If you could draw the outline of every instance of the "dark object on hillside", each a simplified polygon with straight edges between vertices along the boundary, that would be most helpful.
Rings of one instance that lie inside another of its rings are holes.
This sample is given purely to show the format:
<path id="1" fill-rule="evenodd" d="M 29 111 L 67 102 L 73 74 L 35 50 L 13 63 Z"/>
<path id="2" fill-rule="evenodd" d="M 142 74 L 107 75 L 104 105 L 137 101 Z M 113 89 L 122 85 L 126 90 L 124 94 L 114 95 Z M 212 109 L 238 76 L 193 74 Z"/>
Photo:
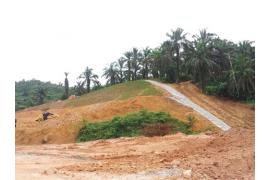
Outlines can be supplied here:
<path id="1" fill-rule="evenodd" d="M 15 117 L 15 129 L 16 127 L 17 119 Z"/>
<path id="2" fill-rule="evenodd" d="M 48 116 L 53 115 L 55 115 L 51 113 L 46 111 L 46 112 L 43 113 L 43 120 L 47 120 L 48 118 Z"/>

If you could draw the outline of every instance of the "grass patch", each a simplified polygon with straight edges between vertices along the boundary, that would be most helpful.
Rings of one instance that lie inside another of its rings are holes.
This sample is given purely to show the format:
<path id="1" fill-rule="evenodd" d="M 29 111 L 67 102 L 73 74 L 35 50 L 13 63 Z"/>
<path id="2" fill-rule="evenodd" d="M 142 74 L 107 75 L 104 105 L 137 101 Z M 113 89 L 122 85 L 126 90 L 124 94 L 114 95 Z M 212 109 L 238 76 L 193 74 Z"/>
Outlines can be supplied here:
<path id="1" fill-rule="evenodd" d="M 114 100 L 123 100 L 134 97 L 139 96 L 152 96 L 150 95 L 157 96 L 161 96 L 162 94 L 150 84 L 150 83 L 143 80 L 139 80 L 137 81 L 131 81 L 115 85 L 101 89 L 91 92 L 80 97 L 76 99 L 66 101 L 66 106 L 69 107 L 81 106 L 86 105 L 103 102 Z"/>
<path id="2" fill-rule="evenodd" d="M 83 126 L 80 130 L 77 138 L 77 142 L 81 142 L 100 139 L 106 139 L 122 137 L 130 137 L 142 135 L 148 136 L 163 135 L 175 133 L 179 131 L 187 134 L 191 134 L 193 133 L 191 124 L 182 122 L 172 117 L 171 117 L 169 113 L 161 112 L 149 112 L 145 110 L 135 113 L 127 114 L 129 115 L 122 117 L 115 117 L 110 121 L 94 123 L 89 123 L 85 121 Z"/>

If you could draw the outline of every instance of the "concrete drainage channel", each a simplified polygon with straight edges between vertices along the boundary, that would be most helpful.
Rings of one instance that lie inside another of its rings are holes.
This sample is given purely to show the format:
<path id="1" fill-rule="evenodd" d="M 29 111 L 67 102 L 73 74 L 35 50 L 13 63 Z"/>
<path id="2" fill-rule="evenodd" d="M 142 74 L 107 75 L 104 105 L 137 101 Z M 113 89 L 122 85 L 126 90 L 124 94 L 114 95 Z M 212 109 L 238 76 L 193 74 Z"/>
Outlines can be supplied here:
<path id="1" fill-rule="evenodd" d="M 172 96 L 168 98 L 172 99 L 181 104 L 187 106 L 191 108 L 206 118 L 218 127 L 224 131 L 228 131 L 231 127 L 224 122 L 223 121 L 212 114 L 198 105 L 194 103 L 188 98 L 181 93 L 170 86 L 162 83 L 150 80 L 146 80 L 146 81 L 151 83 L 152 84 L 162 88 L 163 89 L 164 89 L 172 95 Z"/>

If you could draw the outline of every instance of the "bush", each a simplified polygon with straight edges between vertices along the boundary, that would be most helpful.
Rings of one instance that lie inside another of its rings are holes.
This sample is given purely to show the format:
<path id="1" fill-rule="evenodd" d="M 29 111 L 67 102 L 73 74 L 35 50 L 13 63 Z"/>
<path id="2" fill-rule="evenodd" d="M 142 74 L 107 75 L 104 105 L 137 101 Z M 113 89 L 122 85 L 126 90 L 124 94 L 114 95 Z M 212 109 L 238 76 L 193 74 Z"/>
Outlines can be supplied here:
<path id="1" fill-rule="evenodd" d="M 191 134 L 192 132 L 189 125 L 176 119 L 171 117 L 169 113 L 161 112 L 149 112 L 144 110 L 139 112 L 130 114 L 124 117 L 115 117 L 110 121 L 95 123 L 84 123 L 84 126 L 80 130 L 77 138 L 77 142 L 101 139 L 105 139 L 121 137 L 129 137 L 143 135 L 147 135 L 146 129 L 153 130 L 154 127 L 158 127 L 160 129 L 155 133 L 150 131 L 150 134 L 157 134 L 172 133 L 180 131 L 186 134 Z M 156 126 L 150 126 L 155 124 Z"/>
<path id="2" fill-rule="evenodd" d="M 195 117 L 191 115 L 189 115 L 188 117 L 187 115 L 187 119 L 188 123 L 187 124 L 189 128 L 192 128 L 196 121 Z"/>
<path id="3" fill-rule="evenodd" d="M 210 85 L 205 87 L 205 92 L 210 95 L 216 95 L 217 94 L 218 86 Z"/>

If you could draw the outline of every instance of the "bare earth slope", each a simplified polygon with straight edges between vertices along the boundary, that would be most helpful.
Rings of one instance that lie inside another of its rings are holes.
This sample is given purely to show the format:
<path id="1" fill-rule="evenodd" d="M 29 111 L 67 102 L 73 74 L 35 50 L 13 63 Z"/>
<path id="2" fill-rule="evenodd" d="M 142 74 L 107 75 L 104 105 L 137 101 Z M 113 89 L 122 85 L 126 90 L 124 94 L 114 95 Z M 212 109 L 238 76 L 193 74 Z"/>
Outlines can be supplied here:
<path id="1" fill-rule="evenodd" d="M 254 179 L 254 148 L 255 140 L 254 121 L 255 111 L 247 105 L 202 94 L 198 88 L 190 83 L 183 83 L 171 85 L 197 104 L 221 119 L 224 119 L 226 123 L 232 127 L 229 131 L 221 132 L 210 122 L 190 108 L 182 105 L 166 97 L 168 95 L 163 92 L 164 96 L 139 96 L 121 100 L 117 99 L 93 104 L 75 107 L 67 107 L 62 102 L 61 106 L 52 104 L 50 111 L 60 116 L 41 123 L 35 121 L 36 117 L 42 112 L 40 108 L 34 108 L 30 110 L 15 112 L 18 122 L 16 130 L 16 179 L 62 179 L 182 179 L 186 176 L 186 179 Z M 190 114 L 194 115 L 197 120 L 193 129 L 203 131 L 211 128 L 215 133 L 210 133 L 187 136 L 180 133 L 162 137 L 151 137 L 123 138 L 107 140 L 101 140 L 84 143 L 75 144 L 75 139 L 82 122 L 83 117 L 89 121 L 101 121 L 108 120 L 117 115 L 121 116 L 142 109 L 147 109 L 153 111 L 166 111 L 183 121 Z"/>
<path id="2" fill-rule="evenodd" d="M 150 80 L 146 80 L 149 82 L 154 85 L 162 88 L 167 91 L 170 95 L 169 98 L 174 100 L 179 103 L 183 105 L 191 108 L 201 115 L 207 119 L 222 130 L 225 131 L 229 130 L 231 127 L 227 125 L 224 121 L 214 115 L 197 104 L 192 101 L 187 97 L 180 92 L 178 91 L 174 88 L 170 86 L 163 83 L 158 82 Z"/>
<path id="3" fill-rule="evenodd" d="M 213 96 L 209 96 L 202 93 L 201 93 L 200 89 L 190 82 L 185 82 L 187 83 L 173 84 L 172 86 L 189 98 L 194 102 L 210 112 L 216 116 L 222 119 L 228 124 L 233 127 L 240 127 L 251 128 L 253 129 L 255 125 L 255 112 L 256 111 L 252 110 L 252 107 L 246 104 L 241 103 L 232 101 L 233 100 L 224 99 Z"/>

